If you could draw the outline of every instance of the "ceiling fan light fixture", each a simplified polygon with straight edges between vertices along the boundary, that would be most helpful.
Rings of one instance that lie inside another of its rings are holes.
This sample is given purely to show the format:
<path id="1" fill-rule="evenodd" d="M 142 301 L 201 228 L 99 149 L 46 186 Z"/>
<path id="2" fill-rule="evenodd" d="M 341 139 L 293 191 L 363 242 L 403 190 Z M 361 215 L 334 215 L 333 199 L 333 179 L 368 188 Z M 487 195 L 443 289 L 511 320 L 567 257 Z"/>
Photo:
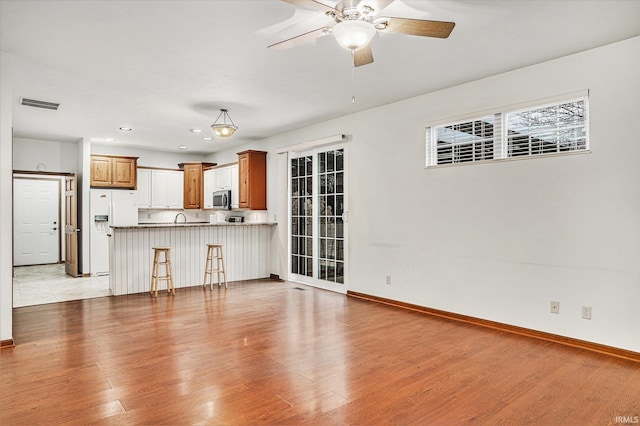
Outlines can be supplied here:
<path id="1" fill-rule="evenodd" d="M 345 20 L 338 23 L 333 27 L 332 33 L 340 46 L 347 50 L 353 52 L 368 45 L 376 33 L 376 29 L 372 23 L 360 20 Z"/>
<path id="2" fill-rule="evenodd" d="M 215 135 L 222 138 L 230 137 L 234 134 L 238 127 L 234 125 L 226 109 L 221 109 L 219 115 L 211 127 Z M 230 124 L 226 122 L 228 118 Z M 222 119 L 222 122 L 219 121 Z"/>

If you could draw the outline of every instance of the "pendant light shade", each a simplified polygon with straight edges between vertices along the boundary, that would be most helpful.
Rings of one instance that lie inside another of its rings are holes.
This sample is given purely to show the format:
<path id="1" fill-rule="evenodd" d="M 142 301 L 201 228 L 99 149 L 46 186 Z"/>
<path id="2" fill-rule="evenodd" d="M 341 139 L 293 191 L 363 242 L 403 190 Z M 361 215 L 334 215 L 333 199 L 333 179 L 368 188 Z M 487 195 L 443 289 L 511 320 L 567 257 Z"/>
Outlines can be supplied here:
<path id="1" fill-rule="evenodd" d="M 238 127 L 234 125 L 226 109 L 221 109 L 219 115 L 211 127 L 216 136 L 223 138 L 232 136 L 234 134 Z M 228 119 L 229 123 L 226 123 Z"/>
<path id="2" fill-rule="evenodd" d="M 369 44 L 369 43 L 376 33 L 376 30 L 373 24 L 360 20 L 345 20 L 334 25 L 332 32 L 336 40 L 340 46 L 352 52 L 353 52 Z"/>

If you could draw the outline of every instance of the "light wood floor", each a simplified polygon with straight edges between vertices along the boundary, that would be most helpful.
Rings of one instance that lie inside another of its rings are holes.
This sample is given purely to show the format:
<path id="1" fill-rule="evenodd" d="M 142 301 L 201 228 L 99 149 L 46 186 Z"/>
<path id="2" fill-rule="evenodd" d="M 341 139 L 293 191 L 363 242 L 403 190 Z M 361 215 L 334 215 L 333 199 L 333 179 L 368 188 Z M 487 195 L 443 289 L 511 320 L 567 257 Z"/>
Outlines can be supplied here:
<path id="1" fill-rule="evenodd" d="M 479 424 L 599 425 L 616 424 L 616 416 L 640 416 L 640 364 L 633 362 L 462 323 L 288 283 L 252 282 L 230 284 L 229 290 L 178 289 L 175 297 L 140 295 L 100 298 L 13 309 L 16 348 L 0 350 L 0 425 L 47 423 L 100 424 L 351 424 L 444 425 Z"/>

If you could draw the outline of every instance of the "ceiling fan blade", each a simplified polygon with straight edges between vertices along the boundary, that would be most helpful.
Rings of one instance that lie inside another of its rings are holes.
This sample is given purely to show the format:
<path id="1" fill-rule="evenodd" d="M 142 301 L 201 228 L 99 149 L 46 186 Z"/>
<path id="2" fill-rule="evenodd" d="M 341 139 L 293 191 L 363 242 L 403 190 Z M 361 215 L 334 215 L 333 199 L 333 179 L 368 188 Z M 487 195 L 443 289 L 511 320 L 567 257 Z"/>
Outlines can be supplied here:
<path id="1" fill-rule="evenodd" d="M 455 25 L 455 22 L 435 21 L 404 18 L 382 17 L 377 19 L 373 22 L 379 30 L 385 32 L 393 32 L 419 36 L 443 38 L 448 38 Z M 386 26 L 380 28 L 385 22 Z"/>
<path id="2" fill-rule="evenodd" d="M 315 0 L 280 0 L 294 5 L 301 6 L 307 8 L 321 11 L 325 13 L 334 14 L 340 17 L 344 17 L 341 11 L 336 9 L 335 8 Z"/>
<path id="3" fill-rule="evenodd" d="M 370 44 L 369 44 L 359 49 L 354 52 L 354 66 L 357 67 L 369 64 L 374 61 Z"/>
<path id="4" fill-rule="evenodd" d="M 268 48 L 276 50 L 282 50 L 290 48 L 300 44 L 302 44 L 310 42 L 331 32 L 329 27 L 323 27 L 318 29 L 314 30 L 308 32 L 274 44 L 268 46 Z"/>

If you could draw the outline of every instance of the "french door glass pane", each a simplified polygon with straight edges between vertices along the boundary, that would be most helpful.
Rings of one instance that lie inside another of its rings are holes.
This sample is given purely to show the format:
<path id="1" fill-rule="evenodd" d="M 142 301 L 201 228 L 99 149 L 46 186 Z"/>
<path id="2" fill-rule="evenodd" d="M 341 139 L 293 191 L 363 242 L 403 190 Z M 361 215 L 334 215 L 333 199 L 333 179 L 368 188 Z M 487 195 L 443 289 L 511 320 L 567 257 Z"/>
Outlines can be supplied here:
<path id="1" fill-rule="evenodd" d="M 291 273 L 313 277 L 313 198 L 313 156 L 304 156 L 306 157 L 295 158 L 291 160 L 291 183 L 292 187 L 291 196 L 291 214 L 292 218 L 291 235 Z"/>
<path id="2" fill-rule="evenodd" d="M 340 149 L 318 153 L 318 191 L 319 195 L 318 228 L 318 254 L 317 258 L 318 274 L 320 279 L 340 284 L 344 284 L 344 224 L 342 218 L 344 210 L 344 149 Z"/>

